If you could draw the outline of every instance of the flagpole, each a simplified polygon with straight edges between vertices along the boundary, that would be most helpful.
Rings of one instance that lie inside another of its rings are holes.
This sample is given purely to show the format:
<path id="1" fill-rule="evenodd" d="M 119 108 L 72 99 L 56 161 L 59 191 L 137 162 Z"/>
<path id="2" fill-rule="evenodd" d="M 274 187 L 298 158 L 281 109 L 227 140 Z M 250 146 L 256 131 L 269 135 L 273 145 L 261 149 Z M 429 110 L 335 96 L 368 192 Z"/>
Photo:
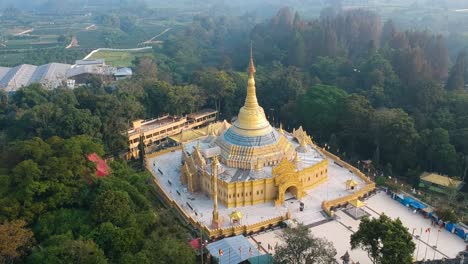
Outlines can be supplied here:
<path id="1" fill-rule="evenodd" d="M 436 245 L 435 243 L 434 251 L 433 260 L 435 260 L 436 252 L 438 241 L 439 235 L 441 231 L 439 228 L 436 240 Z"/>
<path id="2" fill-rule="evenodd" d="M 203 232 L 201 226 L 201 222 L 200 224 L 200 243 L 201 259 L 201 264 L 203 264 Z"/>
<path id="3" fill-rule="evenodd" d="M 422 227 L 420 230 L 420 234 L 418 238 L 418 243 L 416 256 L 416 260 L 418 260 L 419 254 L 419 250 L 421 241 L 422 231 Z"/>
<path id="4" fill-rule="evenodd" d="M 431 231 L 430 227 L 428 230 L 429 230 L 428 238 L 427 242 L 426 247 L 424 258 L 425 259 L 426 259 L 428 244 L 429 246 L 429 241 L 431 232 L 430 229 Z"/>

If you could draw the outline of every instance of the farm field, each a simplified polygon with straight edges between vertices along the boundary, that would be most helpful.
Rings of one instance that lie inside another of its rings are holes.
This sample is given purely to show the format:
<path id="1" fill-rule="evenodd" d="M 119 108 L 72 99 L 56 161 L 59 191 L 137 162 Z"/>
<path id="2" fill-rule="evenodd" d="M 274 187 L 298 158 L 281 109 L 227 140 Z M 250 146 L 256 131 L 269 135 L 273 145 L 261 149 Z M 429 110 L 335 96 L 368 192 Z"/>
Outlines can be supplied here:
<path id="1" fill-rule="evenodd" d="M 21 19 L 0 18 L 0 59 L 0 66 L 10 67 L 25 63 L 32 64 L 47 63 L 51 62 L 72 63 L 77 59 L 81 59 L 91 51 L 100 48 L 125 49 L 141 48 L 149 45 L 144 43 L 170 27 L 170 32 L 157 37 L 157 43 L 163 42 L 172 34 L 183 28 L 185 24 L 189 23 L 190 19 L 178 19 L 178 11 L 171 15 L 166 14 L 162 16 L 153 14 L 133 20 L 134 28 L 129 31 L 125 31 L 120 28 L 101 23 L 96 19 L 102 14 L 93 14 L 87 11 L 80 11 L 68 14 L 23 13 Z M 95 55 L 106 59 L 109 64 L 119 67 L 124 66 L 130 66 L 132 61 L 138 56 L 151 56 L 151 51 L 147 52 L 101 52 Z M 73 38 L 77 41 L 70 47 Z"/>

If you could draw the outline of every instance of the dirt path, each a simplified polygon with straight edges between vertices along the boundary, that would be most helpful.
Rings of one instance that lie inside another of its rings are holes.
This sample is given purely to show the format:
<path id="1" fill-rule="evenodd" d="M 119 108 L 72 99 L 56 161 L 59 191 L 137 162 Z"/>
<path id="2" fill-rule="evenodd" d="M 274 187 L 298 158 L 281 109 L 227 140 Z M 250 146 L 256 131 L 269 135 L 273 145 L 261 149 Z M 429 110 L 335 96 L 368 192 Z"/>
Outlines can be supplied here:
<path id="1" fill-rule="evenodd" d="M 13 36 L 20 36 L 31 32 L 35 29 L 32 28 L 27 30 L 26 30 L 16 34 Z"/>
<path id="2" fill-rule="evenodd" d="M 150 39 L 146 41 L 139 44 L 140 45 L 150 44 L 157 43 L 157 41 L 155 41 L 155 39 L 161 36 L 171 30 L 171 28 L 166 28 L 166 29 L 157 35 Z"/>
<path id="3" fill-rule="evenodd" d="M 85 28 L 86 31 L 92 30 L 96 29 L 96 25 L 94 24 L 91 25 Z"/>
<path id="4" fill-rule="evenodd" d="M 78 47 L 79 45 L 77 38 L 74 36 L 73 36 L 71 41 L 69 45 L 65 48 L 67 49 L 74 48 L 74 47 Z"/>

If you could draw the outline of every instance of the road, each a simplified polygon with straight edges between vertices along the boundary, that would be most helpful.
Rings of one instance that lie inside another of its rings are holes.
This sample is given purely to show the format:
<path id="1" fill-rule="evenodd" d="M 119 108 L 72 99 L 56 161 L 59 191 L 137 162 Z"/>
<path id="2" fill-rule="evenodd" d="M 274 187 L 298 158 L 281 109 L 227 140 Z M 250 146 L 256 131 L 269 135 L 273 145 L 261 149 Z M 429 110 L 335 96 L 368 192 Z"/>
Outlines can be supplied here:
<path id="1" fill-rule="evenodd" d="M 139 44 L 140 45 L 150 44 L 155 43 L 155 39 L 161 36 L 171 30 L 171 28 L 166 28 L 166 29 L 157 35 L 150 39 L 146 41 Z"/>
<path id="2" fill-rule="evenodd" d="M 27 30 L 26 30 L 19 33 L 15 34 L 15 36 L 20 36 L 31 32 L 35 29 L 32 28 Z"/>
<path id="3" fill-rule="evenodd" d="M 68 49 L 72 48 L 77 47 L 79 46 L 77 38 L 74 36 L 73 36 L 71 41 L 69 45 L 65 48 Z"/>

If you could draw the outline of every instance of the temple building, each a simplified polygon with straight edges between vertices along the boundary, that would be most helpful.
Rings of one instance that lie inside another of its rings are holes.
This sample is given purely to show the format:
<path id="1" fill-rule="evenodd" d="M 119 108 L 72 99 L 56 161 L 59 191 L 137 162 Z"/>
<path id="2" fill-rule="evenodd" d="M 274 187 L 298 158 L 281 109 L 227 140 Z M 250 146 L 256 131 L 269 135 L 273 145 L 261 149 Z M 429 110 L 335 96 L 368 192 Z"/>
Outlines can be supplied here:
<path id="1" fill-rule="evenodd" d="M 277 128 L 272 126 L 266 117 L 264 110 L 260 105 L 256 94 L 255 77 L 256 71 L 251 50 L 248 72 L 247 92 L 244 104 L 240 109 L 236 119 L 231 122 L 223 121 L 211 122 L 214 112 L 198 113 L 188 118 L 187 123 L 191 124 L 190 118 L 206 123 L 193 129 L 180 129 L 180 124 L 169 131 L 161 131 L 160 123 L 167 127 L 163 119 L 155 123 L 134 124 L 135 132 L 128 133 L 130 142 L 141 148 L 145 147 L 144 156 L 145 167 L 153 174 L 152 184 L 157 194 L 168 207 L 175 208 L 182 217 L 193 226 L 201 228 L 212 239 L 235 235 L 259 232 L 285 224 L 293 226 L 298 223 L 309 225 L 320 223 L 333 215 L 336 210 L 353 202 L 361 201 L 375 191 L 375 184 L 365 175 L 357 169 L 329 151 L 316 145 L 302 127 L 288 131 L 283 130 L 281 125 Z M 165 147 L 151 151 L 152 146 L 159 140 L 162 132 L 170 143 Z"/>
<path id="2" fill-rule="evenodd" d="M 244 105 L 240 110 L 236 120 L 224 130 L 211 131 L 207 137 L 199 140 L 196 145 L 182 146 L 182 161 L 180 177 L 181 182 L 192 193 L 204 193 L 213 199 L 214 204 L 213 221 L 216 221 L 218 202 L 229 208 L 272 202 L 277 206 L 283 204 L 286 196 L 293 196 L 298 199 L 306 195 L 306 191 L 326 181 L 328 177 L 328 161 L 318 149 L 314 148 L 311 139 L 301 127 L 291 133 L 287 133 L 280 128 L 273 128 L 265 116 L 263 108 L 259 105 L 256 94 L 255 79 L 255 68 L 251 52 L 248 73 L 247 93 Z"/>

